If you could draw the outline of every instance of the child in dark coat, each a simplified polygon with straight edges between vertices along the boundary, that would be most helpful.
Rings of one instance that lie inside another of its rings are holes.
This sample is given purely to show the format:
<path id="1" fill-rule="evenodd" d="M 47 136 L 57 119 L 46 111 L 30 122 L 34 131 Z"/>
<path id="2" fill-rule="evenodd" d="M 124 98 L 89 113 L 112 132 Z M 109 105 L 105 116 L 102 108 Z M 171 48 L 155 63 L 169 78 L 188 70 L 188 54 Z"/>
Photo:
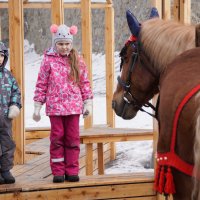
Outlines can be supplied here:
<path id="1" fill-rule="evenodd" d="M 12 119 L 16 117 L 17 117 L 20 112 L 21 104 L 21 96 L 19 88 L 15 79 L 12 75 L 10 71 L 5 68 L 5 66 L 8 60 L 8 51 L 4 44 L 0 41 L 0 184 L 7 184 L 14 183 L 15 179 L 12 175 L 10 171 L 12 169 L 13 165 L 15 146 L 15 144 L 12 138 Z"/>

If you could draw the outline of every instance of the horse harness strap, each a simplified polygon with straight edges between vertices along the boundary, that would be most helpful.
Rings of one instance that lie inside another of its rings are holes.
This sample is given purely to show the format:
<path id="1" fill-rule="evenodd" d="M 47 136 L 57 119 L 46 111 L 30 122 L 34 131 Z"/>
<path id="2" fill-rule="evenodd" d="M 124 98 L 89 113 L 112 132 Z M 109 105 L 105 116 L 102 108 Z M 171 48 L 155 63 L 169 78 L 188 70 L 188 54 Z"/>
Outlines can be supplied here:
<path id="1" fill-rule="evenodd" d="M 173 167 L 186 174 L 190 176 L 194 176 L 193 173 L 194 165 L 192 165 L 186 162 L 179 157 L 175 152 L 175 147 L 178 121 L 181 113 L 184 107 L 191 98 L 199 91 L 200 91 L 200 85 L 198 85 L 192 89 L 182 100 L 178 106 L 175 113 L 173 121 L 173 125 L 171 142 L 170 147 L 170 152 L 162 153 L 157 152 L 157 165 L 155 181 L 155 191 L 156 189 L 159 193 L 163 193 L 166 195 L 170 194 L 174 194 L 176 192 L 173 180 L 173 176 L 172 176 L 170 167 Z M 165 167 L 167 167 L 167 171 L 165 175 L 165 172 Z M 198 177 L 194 177 L 198 179 L 200 178 Z M 166 181 L 165 179 L 166 176 Z"/>

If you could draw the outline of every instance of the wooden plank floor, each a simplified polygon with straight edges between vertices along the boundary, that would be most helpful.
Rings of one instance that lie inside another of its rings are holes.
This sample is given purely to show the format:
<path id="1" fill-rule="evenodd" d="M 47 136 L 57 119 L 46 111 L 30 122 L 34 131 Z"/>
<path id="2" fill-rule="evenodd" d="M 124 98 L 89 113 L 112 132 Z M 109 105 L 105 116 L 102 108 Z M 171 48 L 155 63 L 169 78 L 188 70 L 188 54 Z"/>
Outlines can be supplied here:
<path id="1" fill-rule="evenodd" d="M 26 145 L 26 157 L 27 163 L 23 165 L 17 165 L 12 169 L 13 174 L 16 178 L 16 183 L 8 185 L 0 185 L 0 200 L 29 200 L 42 199 L 53 200 L 70 199 L 75 200 L 112 199 L 118 199 L 151 200 L 155 200 L 156 198 L 153 189 L 153 173 L 146 173 L 128 174 L 118 175 L 84 176 L 85 172 L 85 145 L 81 145 L 80 162 L 80 182 L 76 183 L 71 183 L 67 182 L 59 184 L 52 183 L 52 177 L 49 162 L 49 138 L 45 138 L 33 143 Z M 109 145 L 105 143 L 104 148 L 107 151 L 105 159 L 109 160 Z M 93 146 L 94 155 L 94 165 L 96 170 L 97 166 L 96 160 L 97 153 L 95 153 L 96 145 Z M 35 155 L 34 158 L 29 155 Z M 28 157 L 33 158 L 30 161 Z"/>
<path id="2" fill-rule="evenodd" d="M 112 175 L 97 176 L 93 176 L 81 177 L 80 182 L 75 183 L 71 183 L 67 182 L 58 184 L 53 184 L 49 178 L 45 179 L 37 179 L 33 176 L 27 180 L 17 180 L 17 184 L 7 185 L 2 185 L 0 188 L 0 199 L 5 200 L 25 200 L 46 199 L 51 200 L 61 199 L 82 200 L 105 199 L 130 199 L 131 196 L 132 199 L 145 200 L 156 200 L 155 193 L 153 190 L 153 179 L 152 174 L 146 173 L 138 173 L 136 174 Z"/>

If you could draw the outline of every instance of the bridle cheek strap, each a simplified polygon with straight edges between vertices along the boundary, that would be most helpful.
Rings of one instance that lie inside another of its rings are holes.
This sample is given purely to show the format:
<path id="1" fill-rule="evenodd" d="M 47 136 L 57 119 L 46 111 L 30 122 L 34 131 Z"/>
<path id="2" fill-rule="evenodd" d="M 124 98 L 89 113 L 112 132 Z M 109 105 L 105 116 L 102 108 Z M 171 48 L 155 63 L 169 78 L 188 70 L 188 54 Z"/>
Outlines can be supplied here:
<path id="1" fill-rule="evenodd" d="M 131 62 L 130 64 L 128 74 L 126 81 L 126 82 L 123 81 L 119 75 L 117 78 L 118 82 L 123 88 L 125 92 L 124 93 L 124 98 L 123 96 L 124 101 L 128 104 L 132 104 L 133 106 L 138 108 L 141 111 L 146 113 L 155 118 L 157 117 L 153 114 L 144 110 L 142 107 L 142 106 L 135 97 L 131 94 L 130 90 L 131 76 L 132 73 L 136 62 L 138 58 L 138 53 L 133 52 Z M 155 112 L 156 110 L 156 108 L 149 102 L 144 105 L 146 107 L 151 107 Z M 131 98 L 127 98 L 128 95 Z"/>

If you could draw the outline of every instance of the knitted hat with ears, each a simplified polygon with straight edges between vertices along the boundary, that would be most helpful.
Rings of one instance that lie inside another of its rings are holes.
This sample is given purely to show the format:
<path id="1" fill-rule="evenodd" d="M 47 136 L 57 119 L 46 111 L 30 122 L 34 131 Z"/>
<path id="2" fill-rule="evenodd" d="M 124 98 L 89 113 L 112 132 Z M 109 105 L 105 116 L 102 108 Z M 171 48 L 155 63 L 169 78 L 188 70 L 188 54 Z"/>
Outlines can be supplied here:
<path id="1" fill-rule="evenodd" d="M 73 40 L 73 35 L 76 35 L 78 30 L 76 26 L 73 26 L 69 27 L 63 24 L 62 24 L 59 26 L 55 24 L 53 24 L 52 26 L 51 24 L 50 30 L 52 34 L 52 46 L 55 46 L 56 43 L 60 41 L 64 41 L 71 42 L 72 44 Z"/>

